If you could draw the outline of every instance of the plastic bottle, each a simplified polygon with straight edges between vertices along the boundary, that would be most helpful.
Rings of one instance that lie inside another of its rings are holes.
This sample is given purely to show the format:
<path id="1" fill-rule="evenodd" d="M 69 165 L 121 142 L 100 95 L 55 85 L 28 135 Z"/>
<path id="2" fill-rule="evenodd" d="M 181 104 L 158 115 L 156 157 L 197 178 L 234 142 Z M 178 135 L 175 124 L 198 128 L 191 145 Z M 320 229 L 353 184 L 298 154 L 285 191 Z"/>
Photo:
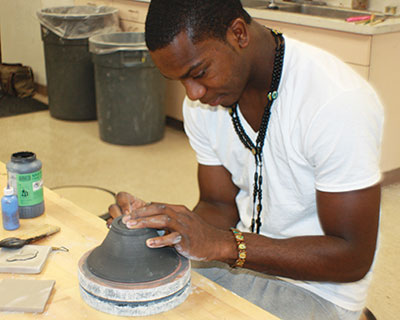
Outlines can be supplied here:
<path id="1" fill-rule="evenodd" d="M 5 187 L 4 190 L 4 195 L 1 200 L 3 228 L 6 230 L 13 230 L 18 229 L 20 225 L 19 221 L 18 200 L 16 195 L 14 195 L 14 191 L 12 187 Z"/>
<path id="2" fill-rule="evenodd" d="M 19 152 L 12 154 L 11 159 L 6 165 L 8 173 L 8 185 L 14 188 L 14 194 L 17 195 L 19 207 L 19 215 L 21 219 L 32 218 L 39 216 L 44 212 L 43 185 L 42 174 L 42 162 L 36 158 L 36 153 L 25 151 L 23 152 Z"/>

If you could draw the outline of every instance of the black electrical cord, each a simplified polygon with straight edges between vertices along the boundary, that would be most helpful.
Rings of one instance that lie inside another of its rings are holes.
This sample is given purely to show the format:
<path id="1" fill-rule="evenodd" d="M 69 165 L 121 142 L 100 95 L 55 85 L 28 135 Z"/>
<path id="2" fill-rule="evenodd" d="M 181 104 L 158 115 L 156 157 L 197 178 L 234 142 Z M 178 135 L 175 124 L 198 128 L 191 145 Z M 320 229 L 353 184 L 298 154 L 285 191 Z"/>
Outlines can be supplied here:
<path id="1" fill-rule="evenodd" d="M 116 197 L 116 193 L 112 191 L 105 188 L 89 185 L 64 185 L 62 186 L 58 186 L 51 188 L 50 189 L 54 191 L 55 190 L 70 188 L 83 188 L 94 189 L 106 192 L 110 194 L 115 198 Z M 101 218 L 104 220 L 108 220 L 111 217 L 109 213 L 107 212 L 99 216 Z"/>

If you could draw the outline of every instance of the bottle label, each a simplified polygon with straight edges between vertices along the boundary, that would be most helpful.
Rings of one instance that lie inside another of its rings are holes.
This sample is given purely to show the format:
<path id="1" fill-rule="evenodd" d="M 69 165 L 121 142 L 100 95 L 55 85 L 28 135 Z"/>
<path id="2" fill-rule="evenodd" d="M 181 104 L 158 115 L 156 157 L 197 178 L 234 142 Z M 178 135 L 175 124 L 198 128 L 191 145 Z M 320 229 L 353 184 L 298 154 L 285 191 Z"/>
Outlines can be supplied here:
<path id="1" fill-rule="evenodd" d="M 16 194 L 17 196 L 17 184 L 16 173 L 9 171 L 8 172 L 8 185 L 13 188 L 15 196 Z"/>
<path id="2" fill-rule="evenodd" d="M 36 205 L 43 202 L 43 188 L 42 171 L 41 170 L 26 174 L 16 174 L 17 193 L 19 206 L 29 206 Z"/>

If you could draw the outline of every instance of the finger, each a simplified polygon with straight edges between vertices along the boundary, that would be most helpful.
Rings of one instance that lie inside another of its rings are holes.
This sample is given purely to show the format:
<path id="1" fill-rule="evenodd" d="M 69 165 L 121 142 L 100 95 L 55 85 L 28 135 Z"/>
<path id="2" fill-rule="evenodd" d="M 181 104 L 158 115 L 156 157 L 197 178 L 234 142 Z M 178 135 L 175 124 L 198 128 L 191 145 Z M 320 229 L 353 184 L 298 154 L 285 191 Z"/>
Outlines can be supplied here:
<path id="1" fill-rule="evenodd" d="M 150 216 L 164 214 L 167 212 L 172 213 L 165 204 L 159 203 L 148 203 L 147 205 L 138 209 L 134 210 L 132 216 L 135 218 L 149 217 Z"/>
<path id="2" fill-rule="evenodd" d="M 138 209 L 147 205 L 147 203 L 139 198 L 138 198 L 135 196 L 133 196 L 131 204 L 132 210 Z"/>
<path id="3" fill-rule="evenodd" d="M 167 206 L 163 204 L 149 203 L 145 206 L 133 211 L 129 216 L 124 216 L 122 220 L 128 228 L 145 228 L 143 227 L 157 228 L 158 225 L 160 228 L 164 228 L 169 221 L 169 216 L 173 214 L 170 209 L 169 215 L 167 211 L 166 213 Z M 153 217 L 156 216 L 161 216 L 153 219 L 143 219 L 149 217 Z"/>
<path id="4" fill-rule="evenodd" d="M 110 228 L 113 220 L 113 218 L 110 218 L 106 220 L 106 224 L 107 228 Z"/>
<path id="5" fill-rule="evenodd" d="M 108 211 L 112 219 L 113 219 L 121 215 L 122 215 L 122 213 L 120 208 L 117 204 L 113 204 L 109 206 Z"/>
<path id="6" fill-rule="evenodd" d="M 160 237 L 152 238 L 146 240 L 146 245 L 151 248 L 158 248 L 168 246 L 173 246 L 181 242 L 182 238 L 182 236 L 177 232 L 173 232 L 166 235 Z"/>
<path id="7" fill-rule="evenodd" d="M 130 214 L 132 211 L 132 204 L 134 200 L 134 197 L 130 194 L 126 192 L 119 192 L 116 196 L 116 204 L 120 207 L 122 214 Z"/>
<path id="8" fill-rule="evenodd" d="M 160 214 L 167 214 L 174 218 L 179 219 L 177 218 L 186 220 L 187 218 L 192 221 L 193 216 L 193 212 L 189 210 L 186 206 L 182 205 L 177 205 L 161 203 L 151 203 L 146 205 L 145 209 L 134 213 L 136 217 L 142 217 Z"/>
<path id="9" fill-rule="evenodd" d="M 171 219 L 168 215 L 162 214 L 158 215 L 154 215 L 140 218 L 132 218 L 126 221 L 126 227 L 129 229 L 146 228 L 165 229 L 176 230 L 177 226 L 176 220 L 175 219 Z"/>
<path id="10" fill-rule="evenodd" d="M 157 202 L 149 202 L 151 203 L 147 203 L 147 206 L 153 205 L 159 207 L 159 208 L 163 208 L 167 207 L 177 212 L 179 212 L 188 211 L 187 207 L 186 207 L 183 205 L 170 204 Z"/>
<path id="11" fill-rule="evenodd" d="M 117 217 L 121 215 L 122 215 L 120 208 L 115 204 L 109 205 L 108 212 L 110 216 L 106 221 L 106 224 L 109 229 L 111 225 L 113 220 Z"/>
<path id="12" fill-rule="evenodd" d="M 122 217 L 122 222 L 126 224 L 127 224 L 128 221 L 133 220 L 138 218 L 138 213 L 142 211 L 146 207 L 152 203 L 145 204 L 147 203 L 143 202 L 145 201 L 139 200 L 142 201 L 142 206 L 137 209 L 132 209 L 132 210 L 129 214 L 125 214 L 123 218 Z"/>

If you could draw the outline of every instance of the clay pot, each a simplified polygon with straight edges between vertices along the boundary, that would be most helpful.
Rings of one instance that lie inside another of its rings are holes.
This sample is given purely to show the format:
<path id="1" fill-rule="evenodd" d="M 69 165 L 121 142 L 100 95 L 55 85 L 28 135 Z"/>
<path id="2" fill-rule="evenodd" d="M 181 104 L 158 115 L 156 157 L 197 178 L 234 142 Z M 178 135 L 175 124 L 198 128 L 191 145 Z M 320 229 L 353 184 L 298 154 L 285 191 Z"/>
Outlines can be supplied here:
<path id="1" fill-rule="evenodd" d="M 122 221 L 121 215 L 113 221 L 109 232 L 102 244 L 91 252 L 87 259 L 87 265 L 90 271 L 95 275 L 103 279 L 117 282 L 130 283 L 136 283 L 147 282 L 161 279 L 169 275 L 176 270 L 179 264 L 179 256 L 175 249 L 170 247 L 158 248 L 148 248 L 145 243 L 148 238 L 158 237 L 158 232 L 154 229 L 128 229 Z"/>

